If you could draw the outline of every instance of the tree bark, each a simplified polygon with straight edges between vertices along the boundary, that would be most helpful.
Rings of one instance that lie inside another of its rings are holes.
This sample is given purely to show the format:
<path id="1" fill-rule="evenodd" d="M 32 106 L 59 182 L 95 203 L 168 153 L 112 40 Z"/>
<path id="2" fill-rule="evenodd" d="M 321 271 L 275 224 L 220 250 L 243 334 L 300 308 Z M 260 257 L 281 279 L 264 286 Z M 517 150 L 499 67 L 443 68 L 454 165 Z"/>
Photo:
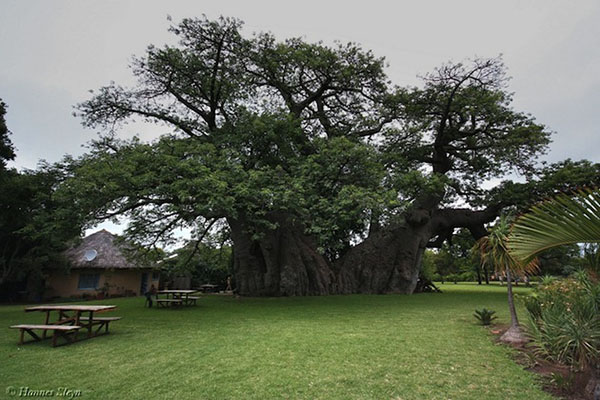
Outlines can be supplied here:
<path id="1" fill-rule="evenodd" d="M 236 288 L 239 294 L 250 296 L 290 296 L 323 295 L 335 293 L 335 282 L 333 272 L 323 256 L 316 251 L 316 245 L 312 239 L 303 233 L 302 227 L 292 223 L 289 216 L 280 215 L 271 217 L 278 224 L 278 228 L 266 232 L 259 238 L 254 238 L 248 232 L 248 224 L 241 218 L 228 220 L 234 244 L 234 270 L 236 281 Z"/>
<path id="2" fill-rule="evenodd" d="M 507 286 L 508 302 L 511 319 L 511 326 L 518 326 L 519 324 L 514 303 L 514 300 L 512 288 L 512 279 L 510 269 L 507 268 L 506 270 Z"/>
<path id="3" fill-rule="evenodd" d="M 507 286 L 508 302 L 511 319 L 511 325 L 509 329 L 500 337 L 500 340 L 508 343 L 519 344 L 524 343 L 527 341 L 524 337 L 521 331 L 515 308 L 512 287 L 512 279 L 510 269 L 506 268 L 506 272 Z"/>
<path id="4" fill-rule="evenodd" d="M 405 226 L 385 231 L 379 231 L 347 252 L 344 257 L 336 262 L 338 292 L 343 294 L 356 293 L 372 293 L 376 294 L 391 293 L 411 294 L 416 286 L 423 254 L 431 235 L 426 227 L 416 229 L 409 226 Z"/>

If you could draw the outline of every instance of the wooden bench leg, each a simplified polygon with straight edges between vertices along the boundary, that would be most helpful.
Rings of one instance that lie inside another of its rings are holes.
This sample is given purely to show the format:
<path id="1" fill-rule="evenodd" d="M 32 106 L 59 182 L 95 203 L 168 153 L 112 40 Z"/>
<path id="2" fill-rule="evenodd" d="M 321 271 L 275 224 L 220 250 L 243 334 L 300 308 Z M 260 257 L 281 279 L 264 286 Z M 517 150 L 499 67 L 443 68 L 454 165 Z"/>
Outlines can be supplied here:
<path id="1" fill-rule="evenodd" d="M 22 329 L 22 333 L 23 335 L 23 330 L 27 331 L 28 334 L 36 341 L 41 341 L 42 339 L 30 329 L 24 328 Z M 45 330 L 44 331 L 45 333 Z"/>
<path id="2" fill-rule="evenodd" d="M 57 340 L 59 336 L 63 338 L 65 341 L 64 345 L 65 344 L 70 344 L 75 342 L 76 341 L 76 335 L 78 331 L 78 330 L 71 331 L 67 332 L 61 332 L 57 330 L 55 330 L 52 339 L 52 346 L 57 348 L 58 344 Z"/>
<path id="3" fill-rule="evenodd" d="M 97 336 L 104 326 L 105 330 L 104 334 L 108 333 L 109 322 L 111 321 L 101 321 L 98 325 L 98 327 L 95 332 L 93 336 Z"/>
<path id="4" fill-rule="evenodd" d="M 44 337 L 40 338 L 32 329 L 24 328 L 19 328 L 20 332 L 19 343 L 17 344 L 22 345 L 28 343 L 30 343 L 36 341 L 41 341 L 46 338 Z M 26 331 L 34 340 L 26 342 L 24 335 Z M 46 330 L 42 331 L 45 332 L 45 331 Z"/>
<path id="5" fill-rule="evenodd" d="M 49 324 L 50 315 L 50 311 L 46 311 L 45 320 L 44 324 L 47 325 Z M 42 334 L 43 339 L 45 339 L 47 333 L 45 329 Z M 61 319 L 59 316 L 59 320 Z"/>

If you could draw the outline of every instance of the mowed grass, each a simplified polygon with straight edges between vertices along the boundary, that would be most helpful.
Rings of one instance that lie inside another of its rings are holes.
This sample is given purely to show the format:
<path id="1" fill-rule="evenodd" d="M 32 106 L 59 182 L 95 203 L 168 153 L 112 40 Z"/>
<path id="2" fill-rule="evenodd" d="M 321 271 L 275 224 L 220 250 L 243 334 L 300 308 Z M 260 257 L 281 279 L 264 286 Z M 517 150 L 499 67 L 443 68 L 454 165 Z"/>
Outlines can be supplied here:
<path id="1" fill-rule="evenodd" d="M 358 295 L 296 298 L 238 298 L 208 295 L 200 300 L 198 306 L 181 309 L 145 309 L 143 298 L 113 299 L 89 303 L 118 305 L 118 310 L 104 315 L 118 315 L 124 318 L 112 324 L 108 335 L 53 349 L 48 341 L 18 346 L 18 330 L 7 329 L 9 325 L 19 323 L 42 323 L 43 313 L 23 313 L 23 306 L 0 306 L 0 397 L 7 396 L 5 387 L 56 390 L 60 387 L 81 390 L 81 399 L 392 399 L 551 399 L 541 389 L 538 379 L 513 361 L 511 349 L 495 343 L 489 330 L 476 324 L 472 315 L 475 308 L 487 307 L 497 311 L 500 323 L 509 323 L 505 287 L 482 287 L 471 284 L 445 284 L 443 294 L 395 295 Z"/>

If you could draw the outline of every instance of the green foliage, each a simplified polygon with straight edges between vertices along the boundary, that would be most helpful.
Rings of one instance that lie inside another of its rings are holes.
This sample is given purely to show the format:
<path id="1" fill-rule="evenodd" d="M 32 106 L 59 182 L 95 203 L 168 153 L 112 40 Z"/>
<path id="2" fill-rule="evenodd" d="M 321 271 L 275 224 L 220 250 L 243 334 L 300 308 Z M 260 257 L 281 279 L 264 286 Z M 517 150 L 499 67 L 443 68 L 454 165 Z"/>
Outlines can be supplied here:
<path id="1" fill-rule="evenodd" d="M 20 280 L 26 277 L 40 280 L 43 267 L 59 267 L 65 263 L 60 254 L 66 247 L 68 241 L 78 236 L 81 228 L 80 217 L 70 206 L 70 201 L 65 201 L 56 196 L 57 187 L 63 182 L 64 176 L 60 170 L 43 164 L 37 171 L 18 171 L 14 169 L 6 169 L 6 162 L 15 159 L 14 149 L 9 139 L 10 132 L 6 126 L 4 116 L 6 112 L 6 106 L 0 98 L 0 274 L 0 285 L 8 281 Z M 7 286 L 1 291 L 8 292 L 12 289 Z"/>
<path id="2" fill-rule="evenodd" d="M 518 274 L 530 273 L 538 269 L 537 261 L 535 260 L 525 264 L 513 256 L 508 247 L 508 238 L 511 231 L 510 218 L 507 216 L 501 216 L 497 223 L 491 229 L 489 235 L 479 240 L 477 244 L 477 248 L 480 253 L 482 262 L 492 267 L 498 272 L 502 273 L 508 271 Z"/>
<path id="3" fill-rule="evenodd" d="M 559 192 L 567 193 L 575 191 L 583 187 L 594 187 L 600 185 L 600 164 L 585 160 L 575 161 L 568 159 L 561 162 L 547 165 L 527 175 L 527 183 L 520 183 L 509 181 L 504 181 L 499 185 L 491 189 L 481 201 L 472 203 L 479 206 L 491 203 L 497 203 L 511 205 L 516 214 L 526 212 L 535 203 L 554 196 Z"/>
<path id="4" fill-rule="evenodd" d="M 478 255 L 471 251 L 475 241 L 469 231 L 465 229 L 460 229 L 457 233 L 452 236 L 451 244 L 447 241 L 442 244 L 441 249 L 433 250 L 427 249 L 424 254 L 422 272 L 423 276 L 427 277 L 431 280 L 436 280 L 447 279 L 451 281 L 473 281 L 477 279 L 477 271 L 481 269 Z"/>
<path id="5" fill-rule="evenodd" d="M 594 280 L 600 280 L 600 244 L 588 244 L 584 246 L 583 257 L 579 261 L 581 266 L 591 275 Z"/>
<path id="6" fill-rule="evenodd" d="M 589 273 L 577 272 L 572 279 L 547 282 L 539 287 L 535 297 L 528 300 L 526 304 L 530 315 L 529 333 L 538 352 L 547 357 L 579 369 L 597 365 L 600 355 L 600 285 L 594 270 L 595 256 L 588 256 L 588 262 L 592 267 Z M 542 251 L 561 245 L 583 242 L 596 243 L 600 240 L 599 220 L 600 216 L 600 193 L 596 190 L 580 190 L 572 196 L 563 194 L 533 207 L 531 211 L 517 219 L 510 240 L 511 252 L 521 259 L 530 259 Z"/>
<path id="7" fill-rule="evenodd" d="M 496 312 L 492 310 L 488 310 L 485 308 L 480 309 L 482 310 L 475 310 L 475 312 L 474 316 L 481 324 L 482 325 L 486 326 L 491 325 L 492 322 L 498 317 L 494 315 Z"/>
<path id="8" fill-rule="evenodd" d="M 538 255 L 538 262 L 540 271 L 545 274 L 560 276 L 567 276 L 569 275 L 580 267 L 580 247 L 576 244 L 571 244 L 554 247 L 543 252 Z"/>
<path id="9" fill-rule="evenodd" d="M 5 120 L 6 108 L 6 104 L 0 98 L 0 174 L 4 170 L 6 166 L 6 162 L 15 159 L 14 147 L 12 143 L 9 138 L 10 132 L 7 127 Z"/>
<path id="10" fill-rule="evenodd" d="M 21 279 L 26 276 L 39 276 L 43 267 L 58 267 L 65 264 L 60 253 L 66 248 L 69 241 L 79 236 L 81 227 L 79 216 L 70 209 L 69 204 L 64 203 L 55 196 L 56 187 L 62 178 L 59 172 L 49 167 L 36 171 L 27 171 L 19 173 L 11 169 L 0 175 L 0 183 L 3 189 L 0 193 L 0 282 L 7 280 Z"/>
<path id="11" fill-rule="evenodd" d="M 437 270 L 435 263 L 435 259 L 438 254 L 426 249 L 423 255 L 422 266 L 420 273 L 420 276 L 430 281 L 439 281 L 441 277 Z"/>
<path id="12" fill-rule="evenodd" d="M 560 390 L 567 392 L 571 391 L 572 388 L 575 382 L 575 376 L 571 373 L 564 375 L 560 373 L 554 372 L 550 374 L 550 380 L 552 384 L 553 384 Z"/>
<path id="13" fill-rule="evenodd" d="M 523 215 L 515 222 L 510 240 L 511 251 L 514 256 L 524 260 L 533 258 L 539 253 L 547 249 L 561 245 L 585 242 L 590 243 L 596 243 L 600 241 L 600 191 L 588 189 L 577 192 L 572 196 L 561 194 L 550 200 L 541 203 L 535 206 L 527 213 Z"/>
<path id="14" fill-rule="evenodd" d="M 549 285 L 556 281 L 558 279 L 555 277 L 547 274 L 541 277 L 540 284 L 543 285 Z"/>
<path id="15" fill-rule="evenodd" d="M 555 280 L 546 284 L 542 283 L 535 290 L 533 295 L 524 299 L 529 315 L 528 334 L 532 340 L 532 345 L 539 355 L 568 365 L 575 369 L 584 369 L 591 365 L 595 365 L 600 358 L 600 284 L 593 282 L 584 274 L 574 278 Z"/>
<path id="16" fill-rule="evenodd" d="M 174 251 L 171 255 L 166 257 L 161 263 L 161 279 L 169 280 L 180 276 L 189 275 L 192 279 L 192 285 L 197 286 L 208 283 L 224 285 L 228 276 L 233 275 L 232 266 L 232 248 L 226 244 L 219 247 L 205 243 L 198 243 L 196 247 L 195 243 L 191 243 L 186 246 Z"/>

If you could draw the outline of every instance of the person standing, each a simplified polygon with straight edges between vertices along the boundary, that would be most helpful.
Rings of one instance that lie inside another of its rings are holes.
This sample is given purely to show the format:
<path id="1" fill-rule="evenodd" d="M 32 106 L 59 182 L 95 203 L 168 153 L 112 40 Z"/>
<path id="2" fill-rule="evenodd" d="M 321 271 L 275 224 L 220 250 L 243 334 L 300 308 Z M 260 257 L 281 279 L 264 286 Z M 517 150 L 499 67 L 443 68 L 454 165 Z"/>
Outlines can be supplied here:
<path id="1" fill-rule="evenodd" d="M 152 284 L 149 290 L 145 293 L 146 298 L 145 307 L 147 304 L 149 308 L 152 308 L 153 302 L 153 296 L 157 295 L 156 294 L 156 289 L 154 285 Z"/>

